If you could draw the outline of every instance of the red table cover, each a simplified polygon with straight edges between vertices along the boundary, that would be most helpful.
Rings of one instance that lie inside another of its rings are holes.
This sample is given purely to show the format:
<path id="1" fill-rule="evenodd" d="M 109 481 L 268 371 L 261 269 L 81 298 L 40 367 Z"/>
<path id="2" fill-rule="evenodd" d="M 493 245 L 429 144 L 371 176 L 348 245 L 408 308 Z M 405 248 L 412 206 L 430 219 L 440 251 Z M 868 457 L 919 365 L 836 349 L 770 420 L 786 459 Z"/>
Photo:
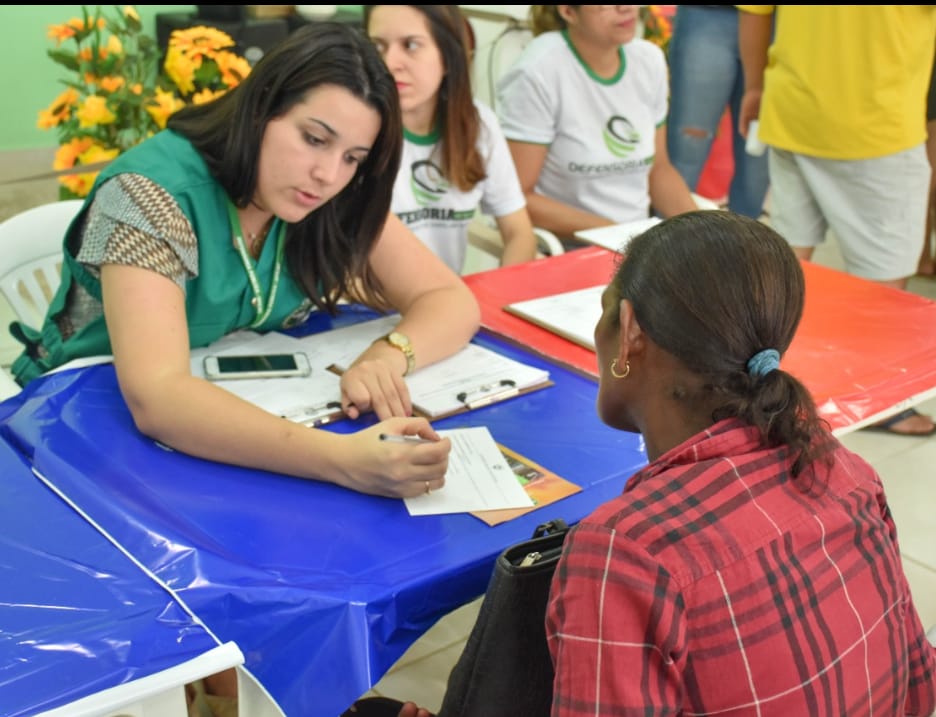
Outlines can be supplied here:
<path id="1" fill-rule="evenodd" d="M 804 316 L 793 343 L 782 361 L 782 368 L 797 376 L 809 388 L 821 412 L 837 435 L 858 428 L 936 394 L 936 302 L 810 262 L 804 262 L 806 297 Z M 618 254 L 599 247 L 591 247 L 523 264 L 464 276 L 481 305 L 483 327 L 574 369 L 597 377 L 595 353 L 502 309 L 507 304 L 607 283 L 615 271 Z"/>

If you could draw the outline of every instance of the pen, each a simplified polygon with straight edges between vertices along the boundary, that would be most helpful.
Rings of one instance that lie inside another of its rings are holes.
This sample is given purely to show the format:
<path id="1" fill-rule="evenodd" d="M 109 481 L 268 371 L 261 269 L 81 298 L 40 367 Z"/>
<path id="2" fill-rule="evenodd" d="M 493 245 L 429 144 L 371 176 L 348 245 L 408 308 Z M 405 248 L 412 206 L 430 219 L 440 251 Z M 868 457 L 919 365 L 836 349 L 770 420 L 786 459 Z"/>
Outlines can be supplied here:
<path id="1" fill-rule="evenodd" d="M 378 436 L 381 441 L 401 443 L 414 443 L 418 444 L 425 443 L 432 443 L 436 441 L 419 437 L 415 435 L 408 435 L 388 434 L 382 433 Z"/>

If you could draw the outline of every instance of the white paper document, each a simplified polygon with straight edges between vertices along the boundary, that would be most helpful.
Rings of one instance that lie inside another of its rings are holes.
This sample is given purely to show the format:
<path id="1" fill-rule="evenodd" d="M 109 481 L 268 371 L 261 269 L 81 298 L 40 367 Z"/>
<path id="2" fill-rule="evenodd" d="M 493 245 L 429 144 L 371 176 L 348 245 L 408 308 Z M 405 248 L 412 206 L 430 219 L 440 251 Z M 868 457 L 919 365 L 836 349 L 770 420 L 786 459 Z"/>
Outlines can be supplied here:
<path id="1" fill-rule="evenodd" d="M 452 444 L 445 484 L 441 489 L 403 500 L 409 512 L 413 516 L 530 507 L 535 504 L 521 485 L 486 426 L 438 431 L 440 436 L 449 438 Z"/>
<path id="2" fill-rule="evenodd" d="M 611 226 L 582 230 L 573 233 L 576 238 L 611 250 L 622 254 L 630 240 L 662 221 L 659 217 L 652 217 L 641 220 Z"/>
<path id="3" fill-rule="evenodd" d="M 595 350 L 594 337 L 594 329 L 602 314 L 601 297 L 606 285 L 596 286 L 514 303 L 504 307 L 505 311 L 514 314 L 593 351 Z"/>

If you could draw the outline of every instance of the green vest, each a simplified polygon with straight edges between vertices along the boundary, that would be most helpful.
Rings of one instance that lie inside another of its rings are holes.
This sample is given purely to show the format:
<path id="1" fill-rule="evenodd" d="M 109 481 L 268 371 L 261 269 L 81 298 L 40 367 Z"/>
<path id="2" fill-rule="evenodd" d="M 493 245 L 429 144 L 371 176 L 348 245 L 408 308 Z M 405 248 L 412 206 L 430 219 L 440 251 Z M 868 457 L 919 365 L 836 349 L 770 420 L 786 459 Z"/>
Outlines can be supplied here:
<path id="1" fill-rule="evenodd" d="M 187 139 L 168 129 L 121 155 L 100 173 L 79 214 L 66 232 L 61 284 L 53 298 L 41 329 L 37 331 L 15 321 L 10 332 L 27 346 L 12 365 L 11 371 L 21 386 L 49 370 L 77 358 L 111 354 L 112 350 L 103 314 L 64 341 L 53 318 L 63 312 L 72 283 L 78 283 L 97 299 L 101 299 L 101 282 L 78 263 L 68 248 L 78 246 L 77 233 L 99 186 L 106 180 L 118 174 L 130 172 L 142 175 L 164 188 L 176 201 L 194 229 L 198 243 L 198 275 L 186 282 L 186 309 L 190 347 L 203 347 L 235 330 L 248 328 L 256 317 L 251 287 L 241 258 L 233 243 L 233 232 L 227 210 L 228 198 L 223 188 L 211 175 L 203 160 Z M 267 331 L 283 327 L 287 319 L 298 310 L 307 297 L 284 265 L 270 316 L 256 331 Z M 267 241 L 256 267 L 256 272 L 266 302 L 272 280 L 277 241 Z M 278 235 L 282 223 L 277 218 L 270 230 L 272 239 Z M 39 345 L 44 349 L 44 355 L 39 355 Z"/>

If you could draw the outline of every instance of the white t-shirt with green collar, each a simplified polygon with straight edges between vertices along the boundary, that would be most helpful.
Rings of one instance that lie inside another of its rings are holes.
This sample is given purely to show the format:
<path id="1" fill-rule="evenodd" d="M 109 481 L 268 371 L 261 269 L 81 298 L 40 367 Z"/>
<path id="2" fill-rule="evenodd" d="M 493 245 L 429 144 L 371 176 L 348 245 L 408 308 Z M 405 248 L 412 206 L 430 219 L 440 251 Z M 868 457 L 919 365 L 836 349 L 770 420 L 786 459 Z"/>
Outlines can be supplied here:
<path id="1" fill-rule="evenodd" d="M 623 224 L 649 216 L 649 173 L 654 158 L 656 129 L 665 123 L 668 109 L 668 77 L 665 56 L 655 44 L 637 38 L 621 46 L 621 71 L 612 79 L 601 79 L 590 70 L 577 54 L 564 32 L 548 32 L 534 38 L 498 82 L 496 98 L 500 125 L 509 140 L 550 146 L 535 191 Z"/>
<path id="2" fill-rule="evenodd" d="M 439 140 L 438 131 L 424 137 L 404 131 L 404 148 L 399 172 L 395 181 L 391 209 L 416 236 L 457 273 L 461 271 L 465 258 L 468 236 L 468 226 L 479 205 L 482 211 L 495 217 L 507 215 L 525 207 L 526 203 L 509 150 L 494 113 L 488 106 L 476 101 L 475 105 L 480 115 L 481 124 L 477 146 L 484 160 L 487 177 L 465 193 L 451 185 L 442 175 L 439 158 L 436 150 Z"/>

